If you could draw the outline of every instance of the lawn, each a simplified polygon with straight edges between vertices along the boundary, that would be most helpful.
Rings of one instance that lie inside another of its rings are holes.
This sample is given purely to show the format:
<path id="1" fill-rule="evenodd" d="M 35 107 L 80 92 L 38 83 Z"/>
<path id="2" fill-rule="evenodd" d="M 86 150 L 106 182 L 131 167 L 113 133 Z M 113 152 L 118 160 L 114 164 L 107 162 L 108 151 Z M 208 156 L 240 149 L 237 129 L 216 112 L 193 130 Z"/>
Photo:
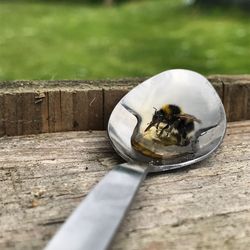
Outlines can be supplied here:
<path id="1" fill-rule="evenodd" d="M 167 0 L 137 1 L 119 5 L 110 8 L 99 5 L 88 5 L 68 0 L 63 2 L 57 1 L 32 0 L 28 1 L 16 0 L 0 1 L 0 80 L 23 79 L 89 79 L 114 78 L 140 76 L 149 76 L 170 68 L 188 68 L 204 74 L 239 74 L 250 73 L 250 16 L 240 10 L 219 8 L 207 10 L 187 5 L 181 0 Z"/>

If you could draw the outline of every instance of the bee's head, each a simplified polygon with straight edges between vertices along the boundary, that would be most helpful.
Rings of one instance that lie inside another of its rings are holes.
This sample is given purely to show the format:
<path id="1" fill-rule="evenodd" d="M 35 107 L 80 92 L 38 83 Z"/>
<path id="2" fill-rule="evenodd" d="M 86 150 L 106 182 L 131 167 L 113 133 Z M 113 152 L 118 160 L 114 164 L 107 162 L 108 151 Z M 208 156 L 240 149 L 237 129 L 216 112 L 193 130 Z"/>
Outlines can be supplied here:
<path id="1" fill-rule="evenodd" d="M 155 125 L 160 123 L 160 122 L 164 121 L 165 117 L 164 111 L 162 109 L 158 110 L 155 107 L 155 111 L 151 121 L 145 130 L 145 132 Z"/>

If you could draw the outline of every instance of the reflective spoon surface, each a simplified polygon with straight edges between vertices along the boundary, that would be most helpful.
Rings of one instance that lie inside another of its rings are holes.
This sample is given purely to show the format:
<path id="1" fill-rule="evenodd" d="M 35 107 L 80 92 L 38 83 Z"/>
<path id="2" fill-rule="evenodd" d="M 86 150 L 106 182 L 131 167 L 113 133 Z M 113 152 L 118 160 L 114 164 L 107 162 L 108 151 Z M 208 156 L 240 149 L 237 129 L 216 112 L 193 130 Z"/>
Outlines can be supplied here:
<path id="1" fill-rule="evenodd" d="M 159 172 L 183 167 L 203 160 L 218 148 L 222 141 L 226 130 L 226 118 L 224 108 L 218 95 L 207 79 L 198 73 L 187 70 L 176 69 L 163 72 L 145 81 L 130 91 L 116 106 L 111 114 L 108 126 L 108 134 L 115 151 L 128 162 L 114 167 L 94 188 L 72 214 L 48 244 L 46 250 L 58 249 L 77 250 L 102 250 L 108 248 L 132 201 L 141 183 L 149 172 Z"/>

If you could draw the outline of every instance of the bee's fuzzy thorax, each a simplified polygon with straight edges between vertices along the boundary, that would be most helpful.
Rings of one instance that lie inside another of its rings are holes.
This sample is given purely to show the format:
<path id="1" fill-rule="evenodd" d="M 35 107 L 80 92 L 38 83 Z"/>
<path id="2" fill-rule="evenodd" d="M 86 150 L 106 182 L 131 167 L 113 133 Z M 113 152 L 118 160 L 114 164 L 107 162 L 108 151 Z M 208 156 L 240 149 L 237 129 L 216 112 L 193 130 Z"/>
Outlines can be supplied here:
<path id="1" fill-rule="evenodd" d="M 182 113 L 181 109 L 177 106 L 172 104 L 167 104 L 163 106 L 162 109 L 163 110 L 165 114 L 172 115 L 180 114 Z"/>

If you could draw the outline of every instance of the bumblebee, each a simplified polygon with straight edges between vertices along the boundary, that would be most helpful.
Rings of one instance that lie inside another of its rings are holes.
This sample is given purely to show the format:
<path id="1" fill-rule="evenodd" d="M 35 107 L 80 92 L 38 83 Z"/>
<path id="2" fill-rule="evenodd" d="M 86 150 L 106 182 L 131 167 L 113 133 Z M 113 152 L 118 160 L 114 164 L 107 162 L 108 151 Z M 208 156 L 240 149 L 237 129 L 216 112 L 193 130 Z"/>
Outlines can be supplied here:
<path id="1" fill-rule="evenodd" d="M 171 104 L 167 104 L 158 110 L 156 108 L 151 121 L 147 127 L 144 132 L 149 131 L 152 127 L 156 127 L 157 134 L 158 138 L 164 139 L 174 137 L 176 141 L 176 145 L 182 146 L 186 146 L 190 143 L 191 135 L 194 130 L 195 126 L 195 122 L 200 123 L 202 122 L 194 116 L 189 114 L 184 113 L 179 106 Z"/>

